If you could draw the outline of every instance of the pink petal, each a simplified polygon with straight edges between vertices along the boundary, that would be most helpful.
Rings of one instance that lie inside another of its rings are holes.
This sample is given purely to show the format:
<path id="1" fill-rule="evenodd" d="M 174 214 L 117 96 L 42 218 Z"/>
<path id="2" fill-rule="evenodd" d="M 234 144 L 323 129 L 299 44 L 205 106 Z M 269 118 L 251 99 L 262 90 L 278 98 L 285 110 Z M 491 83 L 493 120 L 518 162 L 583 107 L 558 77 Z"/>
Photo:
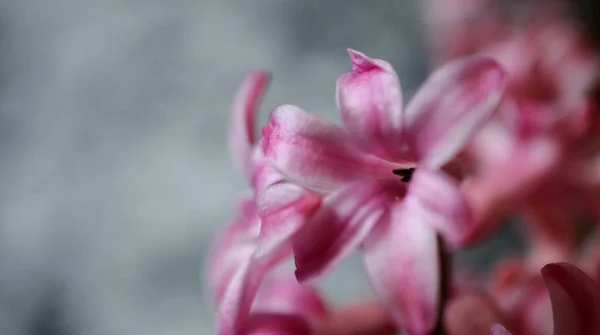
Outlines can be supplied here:
<path id="1" fill-rule="evenodd" d="M 303 229 L 299 231 L 294 240 L 294 253 L 296 265 L 296 276 L 300 282 L 328 274 L 336 266 L 338 262 L 359 246 L 368 235 L 394 200 L 405 193 L 404 184 L 392 182 L 388 183 L 374 182 L 356 182 L 328 196 L 321 207 Z"/>
<path id="2" fill-rule="evenodd" d="M 265 280 L 257 296 L 253 306 L 253 311 L 268 311 L 277 312 L 281 314 L 292 314 L 301 316 L 307 319 L 319 318 L 327 315 L 328 309 L 324 300 L 316 289 L 308 285 L 299 284 L 295 278 L 286 276 L 279 275 L 277 276 L 271 276 Z"/>
<path id="3" fill-rule="evenodd" d="M 390 64 L 380 59 L 373 59 L 358 51 L 347 49 L 353 65 L 353 71 L 342 75 L 336 83 L 336 99 L 343 121 L 356 143 L 364 150 L 390 160 L 396 159 L 401 142 L 400 138 L 402 111 L 402 94 L 398 77 Z"/>
<path id="4" fill-rule="evenodd" d="M 504 88 L 504 71 L 497 62 L 489 58 L 481 56 L 474 56 L 451 62 L 432 74 L 412 99 L 406 109 L 404 116 L 404 126 L 412 149 L 419 158 L 422 165 L 426 165 L 432 168 L 440 167 L 462 149 L 463 147 L 488 120 L 498 105 Z"/>
<path id="5" fill-rule="evenodd" d="M 430 227 L 409 204 L 399 202 L 393 206 L 387 225 L 381 225 L 377 227 L 378 233 L 371 236 L 365 243 L 365 264 L 373 291 L 389 309 L 399 328 L 413 335 L 428 335 L 434 327 L 437 319 L 440 295 L 440 264 L 437 234 Z"/>
<path id="6" fill-rule="evenodd" d="M 272 253 L 277 249 L 288 243 L 293 235 L 300 229 L 319 207 L 321 202 L 322 196 L 314 192 L 296 185 L 285 182 L 281 182 L 270 186 L 262 192 L 257 202 L 259 207 L 259 214 L 262 220 L 259 242 L 255 257 L 261 257 L 266 254 Z"/>
<path id="7" fill-rule="evenodd" d="M 269 186 L 284 180 L 284 178 L 272 165 L 264 156 L 258 146 L 255 146 L 252 157 L 251 172 L 250 182 L 256 196 L 260 193 Z"/>
<path id="8" fill-rule="evenodd" d="M 252 304 L 265 275 L 275 266 L 283 260 L 291 255 L 290 249 L 279 249 L 274 252 L 260 258 L 252 257 L 238 267 L 228 284 L 219 305 L 217 326 L 219 335 L 238 335 L 245 326 L 249 315 Z"/>
<path id="9" fill-rule="evenodd" d="M 469 206 L 459 187 L 458 183 L 444 173 L 440 171 L 427 170 L 426 168 L 418 168 L 414 174 L 410 183 L 409 188 L 405 201 L 411 209 L 413 214 L 418 216 L 423 222 L 429 225 L 440 233 L 448 244 L 453 247 L 461 247 L 468 243 L 471 233 L 474 231 L 476 222 Z"/>
<path id="10" fill-rule="evenodd" d="M 250 317 L 244 331 L 241 335 L 312 335 L 312 330 L 308 322 L 303 318 L 297 315 L 293 315 L 272 313 L 253 313 Z"/>
<path id="11" fill-rule="evenodd" d="M 232 112 L 230 121 L 229 134 L 230 148 L 233 160 L 237 168 L 244 173 L 249 174 L 251 151 L 256 140 L 255 129 L 255 125 L 256 109 L 259 104 L 265 89 L 270 80 L 269 74 L 264 71 L 256 71 L 248 74 L 242 83 L 235 97 L 232 107 Z"/>
<path id="12" fill-rule="evenodd" d="M 495 229 L 500 222 L 499 218 L 507 209 L 531 195 L 531 191 L 539 189 L 540 185 L 555 172 L 563 153 L 558 142 L 545 136 L 536 136 L 536 138 L 525 141 L 519 140 L 514 143 L 509 155 L 493 164 L 482 166 L 482 173 L 476 178 L 469 180 L 463 185 L 463 189 L 475 213 L 476 221 L 480 223 L 480 236 L 484 235 Z M 511 171 L 511 178 L 501 178 L 507 171 Z"/>
<path id="13" fill-rule="evenodd" d="M 244 325 L 258 289 L 264 277 L 270 269 L 292 254 L 290 239 L 319 206 L 321 196 L 313 192 L 288 183 L 283 182 L 272 185 L 262 192 L 259 211 L 263 218 L 259 236 L 252 241 L 255 249 L 251 257 L 246 258 L 244 262 L 238 263 L 235 269 L 235 273 L 229 281 L 219 307 L 219 335 L 236 335 Z"/>
<path id="14" fill-rule="evenodd" d="M 496 324 L 492 326 L 492 327 L 489 334 L 492 335 L 511 335 L 511 334 L 507 329 L 502 326 L 498 324 Z"/>
<path id="15" fill-rule="evenodd" d="M 240 201 L 236 216 L 228 226 L 219 234 L 215 243 L 212 247 L 207 260 L 208 265 L 206 273 L 209 293 L 213 296 L 216 302 L 220 301 L 229 282 L 240 265 L 248 261 L 256 249 L 255 242 L 259 235 L 260 229 L 260 219 L 257 214 L 257 210 L 253 200 L 250 196 Z"/>
<path id="16" fill-rule="evenodd" d="M 600 334 L 600 287 L 582 271 L 573 265 L 566 263 L 551 263 L 542 268 L 542 274 L 548 288 L 552 302 L 555 335 L 577 335 Z"/>
<path id="17" fill-rule="evenodd" d="M 289 239 L 314 211 L 320 203 L 321 196 L 313 192 L 294 185 L 283 182 L 270 186 L 261 193 L 263 199 L 258 203 L 261 207 L 259 211 L 263 218 L 260 228 L 260 235 L 252 235 L 252 239 L 247 241 L 239 238 L 231 238 L 230 243 L 222 243 L 222 247 L 233 256 L 237 256 L 234 261 L 228 262 L 222 257 L 216 257 L 212 262 L 218 262 L 220 268 L 226 267 L 228 277 L 221 277 L 220 290 L 223 291 L 218 310 L 218 326 L 220 335 L 237 335 L 244 326 L 257 291 L 262 282 L 263 278 L 270 269 L 286 258 L 290 256 L 292 251 Z M 249 249 L 242 254 L 234 251 L 242 245 L 251 245 Z"/>
<path id="18" fill-rule="evenodd" d="M 271 113 L 269 124 L 261 129 L 263 136 L 260 143 L 263 154 L 287 179 L 313 189 L 326 190 L 334 189 L 350 181 L 366 179 L 393 177 L 392 170 L 397 168 L 390 163 L 372 156 L 360 152 L 350 143 L 348 135 L 342 128 L 310 114 L 295 106 L 285 105 L 278 108 Z"/>

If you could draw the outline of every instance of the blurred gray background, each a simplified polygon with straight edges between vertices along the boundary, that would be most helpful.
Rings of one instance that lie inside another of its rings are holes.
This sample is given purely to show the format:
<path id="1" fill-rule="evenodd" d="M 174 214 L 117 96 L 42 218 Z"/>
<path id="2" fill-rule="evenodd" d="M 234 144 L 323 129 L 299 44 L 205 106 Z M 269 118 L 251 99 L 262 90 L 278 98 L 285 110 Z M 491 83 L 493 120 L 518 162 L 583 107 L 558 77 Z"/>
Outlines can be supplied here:
<path id="1" fill-rule="evenodd" d="M 245 73 L 256 68 L 271 69 L 275 78 L 262 108 L 262 122 L 271 109 L 282 103 L 293 103 L 336 121 L 334 79 L 351 68 L 345 50 L 348 46 L 389 61 L 396 67 L 408 96 L 428 71 L 416 1 L 381 1 L 375 6 L 366 1 L 266 0 L 239 1 L 165 0 L 2 0 L 0 8 L 0 334 L 56 335 L 213 334 L 213 313 L 203 294 L 199 271 L 215 229 L 228 221 L 238 192 L 245 189 L 245 181 L 231 168 L 224 134 L 232 96 Z M 370 294 L 358 258 L 354 256 L 324 283 L 327 295 L 338 304 Z"/>

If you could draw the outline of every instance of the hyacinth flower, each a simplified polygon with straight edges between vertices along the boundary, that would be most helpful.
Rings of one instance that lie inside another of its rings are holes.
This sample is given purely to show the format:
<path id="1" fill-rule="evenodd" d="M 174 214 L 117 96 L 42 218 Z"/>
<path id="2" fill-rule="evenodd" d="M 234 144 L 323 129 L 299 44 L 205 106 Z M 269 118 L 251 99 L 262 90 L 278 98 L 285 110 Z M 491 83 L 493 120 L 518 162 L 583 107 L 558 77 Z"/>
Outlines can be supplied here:
<path id="1" fill-rule="evenodd" d="M 531 328 L 516 334 L 546 335 L 583 335 L 600 333 L 600 286 L 578 267 L 568 263 L 555 263 L 546 265 L 542 269 L 542 276 L 549 295 L 545 293 L 529 306 L 529 313 L 536 317 L 537 328 L 532 333 Z M 553 317 L 553 327 L 546 322 Z M 537 307 L 537 315 L 530 310 L 536 311 Z"/>
<path id="2" fill-rule="evenodd" d="M 499 39 L 505 36 L 510 32 L 510 28 L 503 22 L 502 17 L 497 7 L 499 0 L 424 0 L 419 2 L 422 4 L 426 31 L 429 38 L 427 42 L 430 53 L 436 64 L 441 64 L 449 60 L 474 54 L 481 50 L 482 45 L 488 44 L 491 39 Z"/>
<path id="3" fill-rule="evenodd" d="M 528 13 L 520 7 L 519 17 L 502 8 L 499 1 L 483 0 L 430 0 L 426 2 L 426 17 L 438 19 L 433 23 L 432 40 L 437 58 L 443 61 L 474 53 L 483 53 L 497 60 L 507 70 L 507 91 L 499 112 L 468 147 L 468 156 L 472 173 L 465 188 L 481 228 L 478 235 L 483 236 L 498 225 L 502 216 L 508 212 L 520 212 L 524 214 L 531 234 L 531 269 L 538 269 L 542 264 L 567 258 L 575 243 L 574 211 L 583 207 L 594 220 L 598 220 L 597 186 L 583 178 L 593 167 L 589 159 L 590 151 L 597 151 L 598 119 L 588 93 L 589 88 L 599 73 L 598 58 L 583 38 L 579 27 L 569 17 L 563 1 L 530 1 Z M 492 19 L 474 22 L 472 13 L 483 13 Z M 444 11 L 441 7 L 453 7 L 458 1 L 466 5 L 454 12 Z M 446 35 L 457 31 L 467 35 L 461 37 Z M 448 40 L 457 42 L 450 45 L 441 43 Z M 510 171 L 511 178 L 504 178 L 506 171 Z"/>
<path id="4" fill-rule="evenodd" d="M 310 286 L 298 283 L 295 278 L 278 273 L 267 274 L 258 279 L 258 290 L 250 292 L 248 286 L 244 287 L 244 280 L 248 280 L 247 272 L 238 269 L 258 264 L 250 258 L 255 254 L 260 233 L 260 219 L 252 197 L 247 197 L 241 200 L 236 216 L 230 225 L 217 237 L 217 241 L 209 258 L 209 267 L 207 273 L 208 290 L 217 306 L 230 305 L 226 308 L 220 306 L 218 320 L 218 333 L 246 335 L 342 335 L 354 332 L 358 334 L 393 334 L 395 329 L 388 316 L 378 304 L 368 302 L 347 306 L 339 310 L 331 310 L 320 293 Z M 240 305 L 245 303 L 240 297 L 245 294 L 246 301 L 251 301 L 251 309 L 240 313 Z M 235 294 L 231 295 L 232 289 Z"/>
<path id="5" fill-rule="evenodd" d="M 348 50 L 354 70 L 338 78 L 336 98 L 344 126 L 340 127 L 308 113 L 296 106 L 286 105 L 276 108 L 271 114 L 268 125 L 262 128 L 261 148 L 264 155 L 288 181 L 326 194 L 321 206 L 293 238 L 297 278 L 301 281 L 313 280 L 328 273 L 350 251 L 360 247 L 364 254 L 365 264 L 374 292 L 389 310 L 400 329 L 415 335 L 428 334 L 436 324 L 440 302 L 441 259 L 439 251 L 438 233 L 451 248 L 468 243 L 473 220 L 458 184 L 441 170 L 489 118 L 499 103 L 503 87 L 503 71 L 495 61 L 485 57 L 473 57 L 453 62 L 433 73 L 404 110 L 399 80 L 390 64 L 380 59 L 374 59 L 354 50 Z"/>
<path id="6" fill-rule="evenodd" d="M 207 284 L 218 310 L 218 334 L 223 335 L 243 335 L 252 333 L 248 328 L 257 327 L 263 331 L 272 318 L 274 327 L 282 322 L 277 318 L 263 313 L 258 322 L 255 317 L 248 319 L 253 301 L 265 275 L 275 266 L 291 255 L 292 250 L 286 236 L 292 234 L 319 206 L 321 199 L 319 194 L 286 182 L 283 177 L 269 165 L 256 145 L 254 121 L 258 104 L 269 79 L 268 74 L 262 71 L 257 71 L 249 74 L 242 84 L 233 104 L 230 128 L 230 140 L 232 157 L 237 167 L 247 178 L 252 187 L 252 194 L 244 197 L 240 202 L 236 216 L 219 235 L 209 256 L 207 274 Z"/>
<path id="7" fill-rule="evenodd" d="M 501 323 L 493 326 L 490 334 L 515 335 L 583 335 L 600 333 L 600 287 L 587 274 L 577 267 L 568 263 L 552 263 L 544 266 L 539 274 L 518 294 L 528 294 L 527 299 L 523 301 L 517 312 L 514 316 L 502 316 L 503 310 L 498 307 L 494 301 L 484 294 L 468 294 L 458 297 L 448 305 L 448 309 L 445 315 L 446 334 L 451 335 L 484 334 L 486 328 L 481 328 L 487 322 L 496 321 Z"/>
<path id="8" fill-rule="evenodd" d="M 505 324 L 509 325 L 515 334 L 524 335 L 551 335 L 556 326 L 556 308 L 557 303 L 553 297 L 555 293 L 548 283 L 551 278 L 547 269 L 559 266 L 563 269 L 557 270 L 551 274 L 564 273 L 566 277 L 561 277 L 564 283 L 573 283 L 574 287 L 580 287 L 585 288 L 586 282 L 593 283 L 599 279 L 598 274 L 590 271 L 597 270 L 597 267 L 589 267 L 589 260 L 587 256 L 579 260 L 582 269 L 586 269 L 587 274 L 574 265 L 570 264 L 551 264 L 544 267 L 542 273 L 532 274 L 523 262 L 516 260 L 506 261 L 497 266 L 491 278 L 490 293 L 496 310 L 501 310 Z M 571 321 L 573 332 L 555 332 L 555 334 L 593 334 L 596 332 L 579 332 L 575 331 L 579 325 L 585 328 L 600 330 L 586 325 L 586 314 L 583 313 L 580 320 L 574 317 Z M 587 302 L 589 310 L 597 316 L 600 311 L 599 299 L 592 305 L 593 299 Z M 565 310 L 574 308 L 570 305 L 565 307 L 559 314 L 572 313 Z M 583 295 L 590 297 L 598 296 L 598 292 L 588 292 Z M 554 309 L 555 326 L 547 321 L 552 319 Z M 597 263 L 598 255 L 596 251 L 595 257 Z M 578 315 L 581 311 L 574 309 Z M 594 327 L 599 325 L 597 320 Z M 569 292 L 570 295 L 578 292 Z"/>

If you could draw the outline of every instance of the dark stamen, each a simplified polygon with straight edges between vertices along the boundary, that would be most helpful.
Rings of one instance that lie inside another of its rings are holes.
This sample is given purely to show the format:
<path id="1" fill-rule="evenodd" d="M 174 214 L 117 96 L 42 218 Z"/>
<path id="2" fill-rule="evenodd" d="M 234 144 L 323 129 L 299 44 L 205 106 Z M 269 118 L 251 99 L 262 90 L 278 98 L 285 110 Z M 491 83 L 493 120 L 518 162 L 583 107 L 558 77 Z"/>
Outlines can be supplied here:
<path id="1" fill-rule="evenodd" d="M 409 168 L 405 169 L 395 169 L 394 168 L 393 173 L 402 177 L 401 180 L 401 181 L 406 182 L 410 182 L 410 181 L 415 170 L 415 168 Z"/>

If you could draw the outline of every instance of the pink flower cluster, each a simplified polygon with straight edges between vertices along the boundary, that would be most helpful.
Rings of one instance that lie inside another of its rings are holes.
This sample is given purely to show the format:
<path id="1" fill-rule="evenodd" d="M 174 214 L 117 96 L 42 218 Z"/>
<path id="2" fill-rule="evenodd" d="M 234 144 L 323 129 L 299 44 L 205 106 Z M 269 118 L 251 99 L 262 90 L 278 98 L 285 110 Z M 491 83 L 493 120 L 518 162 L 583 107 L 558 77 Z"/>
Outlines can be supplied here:
<path id="1" fill-rule="evenodd" d="M 340 76 L 336 83 L 336 101 L 342 125 L 334 124 L 290 104 L 273 109 L 259 139 L 254 125 L 259 103 L 270 78 L 264 70 L 248 74 L 233 103 L 230 131 L 232 159 L 246 177 L 252 190 L 240 200 L 236 216 L 218 236 L 209 257 L 205 279 L 217 311 L 218 335 L 342 334 L 330 322 L 341 314 L 330 307 L 311 284 L 328 275 L 351 251 L 359 250 L 379 311 L 369 332 L 377 334 L 398 330 L 414 335 L 442 334 L 459 335 L 496 334 L 535 335 L 600 334 L 600 253 L 593 239 L 584 249 L 576 236 L 581 215 L 600 223 L 600 170 L 598 109 L 588 93 L 598 73 L 597 59 L 559 6 L 535 0 L 530 20 L 510 20 L 492 14 L 500 12 L 494 0 L 426 0 L 434 50 L 440 64 L 405 106 L 397 74 L 388 62 L 348 49 L 352 70 Z M 520 215 L 532 243 L 524 258 L 503 260 L 489 277 L 474 284 L 458 281 L 451 270 L 450 254 L 482 240 L 510 215 Z M 472 16 L 485 8 L 490 16 L 480 31 L 472 29 Z M 295 263 L 295 278 L 278 266 L 291 257 Z M 355 326 L 343 334 L 367 334 Z"/>

